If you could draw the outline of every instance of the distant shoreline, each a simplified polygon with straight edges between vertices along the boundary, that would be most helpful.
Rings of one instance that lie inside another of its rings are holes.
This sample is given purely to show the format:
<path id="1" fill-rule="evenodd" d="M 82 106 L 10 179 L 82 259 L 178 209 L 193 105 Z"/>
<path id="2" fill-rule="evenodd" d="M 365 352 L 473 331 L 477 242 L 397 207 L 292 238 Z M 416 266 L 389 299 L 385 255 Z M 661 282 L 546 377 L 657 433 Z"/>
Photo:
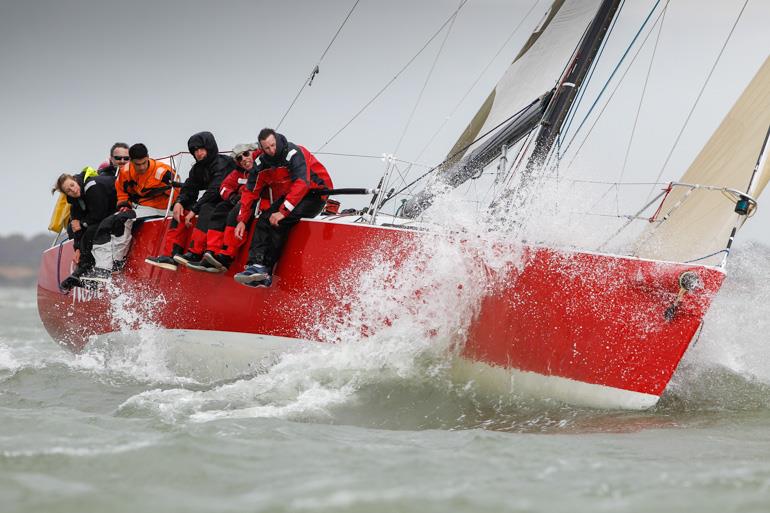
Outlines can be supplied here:
<path id="1" fill-rule="evenodd" d="M 49 248 L 54 240 L 55 236 L 49 233 L 41 233 L 28 237 L 18 234 L 0 236 L 0 286 L 7 287 L 26 287 L 33 286 L 36 282 L 38 269 L 42 253 L 45 249 Z"/>

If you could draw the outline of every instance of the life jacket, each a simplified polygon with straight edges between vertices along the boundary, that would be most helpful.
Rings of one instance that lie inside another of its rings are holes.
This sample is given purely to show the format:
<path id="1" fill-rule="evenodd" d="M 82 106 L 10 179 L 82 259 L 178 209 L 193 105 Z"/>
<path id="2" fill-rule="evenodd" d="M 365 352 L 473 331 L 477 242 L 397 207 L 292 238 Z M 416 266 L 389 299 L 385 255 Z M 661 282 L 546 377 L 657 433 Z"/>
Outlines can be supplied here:
<path id="1" fill-rule="evenodd" d="M 149 159 L 149 168 L 144 174 L 138 174 L 135 169 L 134 164 L 130 162 L 119 170 L 116 184 L 118 206 L 127 206 L 131 203 L 163 210 L 168 207 L 174 173 L 170 167 L 153 159 Z"/>
<path id="2" fill-rule="evenodd" d="M 70 205 L 65 194 L 60 192 L 55 204 L 48 227 L 48 230 L 59 234 L 66 226 L 70 219 Z M 88 165 L 81 172 L 84 181 L 94 176 L 98 176 L 98 171 Z"/>

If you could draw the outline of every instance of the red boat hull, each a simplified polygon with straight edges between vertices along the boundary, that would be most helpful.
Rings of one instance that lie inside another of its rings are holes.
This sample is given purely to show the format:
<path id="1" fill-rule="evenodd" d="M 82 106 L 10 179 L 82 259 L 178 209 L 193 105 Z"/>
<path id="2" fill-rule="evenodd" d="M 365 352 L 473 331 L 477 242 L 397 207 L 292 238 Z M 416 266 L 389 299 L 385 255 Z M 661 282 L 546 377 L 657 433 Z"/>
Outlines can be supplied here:
<path id="1" fill-rule="evenodd" d="M 518 255 L 517 264 L 487 269 L 490 285 L 476 303 L 459 351 L 464 379 L 489 380 L 515 393 L 523 390 L 591 406 L 641 408 L 652 406 L 666 387 L 724 278 L 721 269 L 537 247 L 494 245 L 497 253 Z M 383 254 L 396 265 L 411 258 L 430 258 L 429 252 L 414 250 L 418 246 L 429 246 L 438 235 L 404 229 L 319 221 L 302 221 L 293 231 L 270 288 L 247 288 L 230 279 L 245 262 L 242 254 L 225 276 L 189 271 L 170 272 L 144 264 L 144 258 L 158 253 L 166 221 L 145 222 L 137 231 L 124 273 L 112 279 L 120 294 L 120 305 L 115 305 L 115 292 L 76 290 L 63 294 L 57 284 L 70 273 L 72 249 L 69 243 L 46 250 L 41 263 L 38 287 L 38 307 L 43 324 L 56 341 L 76 351 L 82 350 L 92 336 L 140 328 L 149 324 L 161 329 L 256 334 L 280 340 L 329 340 L 319 333 L 318 326 L 357 321 L 343 318 L 351 308 L 345 302 L 355 297 L 356 273 L 366 268 L 374 254 Z M 689 270 L 697 274 L 702 286 L 683 295 L 670 321 L 663 314 L 678 299 L 680 274 Z M 482 259 L 476 245 L 468 250 L 469 258 Z M 378 330 L 378 326 L 360 325 L 361 334 Z M 422 292 L 416 289 L 413 296 L 418 304 Z"/>

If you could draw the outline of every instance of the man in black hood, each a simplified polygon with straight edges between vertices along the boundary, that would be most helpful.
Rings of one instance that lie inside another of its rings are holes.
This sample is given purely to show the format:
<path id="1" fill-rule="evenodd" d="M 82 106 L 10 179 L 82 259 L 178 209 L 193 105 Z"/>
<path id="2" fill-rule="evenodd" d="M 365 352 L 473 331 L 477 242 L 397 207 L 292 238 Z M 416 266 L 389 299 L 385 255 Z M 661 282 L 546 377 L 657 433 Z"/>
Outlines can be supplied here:
<path id="1" fill-rule="evenodd" d="M 168 230 L 163 254 L 157 257 L 151 257 L 145 260 L 149 264 L 175 271 L 178 264 L 199 263 L 205 250 L 206 234 L 209 218 L 217 204 L 223 201 L 219 192 L 220 185 L 229 172 L 237 166 L 230 156 L 220 155 L 216 141 L 211 132 L 198 132 L 188 139 L 188 149 L 196 161 L 182 187 L 173 209 L 173 219 Z M 186 227 L 190 227 L 193 219 L 197 214 L 198 220 L 190 241 L 189 251 L 183 253 L 182 249 L 186 233 Z"/>

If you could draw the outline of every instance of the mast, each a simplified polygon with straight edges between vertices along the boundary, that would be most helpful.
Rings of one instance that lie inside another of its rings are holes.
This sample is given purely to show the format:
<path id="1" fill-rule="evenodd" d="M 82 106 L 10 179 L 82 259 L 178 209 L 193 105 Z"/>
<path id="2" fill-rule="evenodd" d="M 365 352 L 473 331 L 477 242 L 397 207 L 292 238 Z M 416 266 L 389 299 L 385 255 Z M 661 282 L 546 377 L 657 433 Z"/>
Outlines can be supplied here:
<path id="1" fill-rule="evenodd" d="M 527 174 L 542 165 L 553 146 L 571 107 L 600 48 L 620 4 L 620 0 L 603 0 L 594 18 L 588 27 L 584 36 L 576 49 L 572 60 L 556 86 L 554 94 L 543 116 L 532 154 L 526 169 Z"/>
<path id="2" fill-rule="evenodd" d="M 431 205 L 435 196 L 447 187 L 456 187 L 477 175 L 478 171 L 500 157 L 503 148 L 512 146 L 535 130 L 539 130 L 524 173 L 528 175 L 541 164 L 553 145 L 579 90 L 616 14 L 621 0 L 555 0 L 542 23 L 531 37 L 452 149 L 447 159 L 441 166 L 436 183 L 428 186 L 405 204 L 403 212 L 406 217 L 415 217 Z M 530 103 L 517 112 L 512 112 L 525 102 Z M 562 73 L 555 88 L 553 78 Z M 484 132 L 491 135 L 486 141 L 480 142 L 485 137 Z"/>
<path id="3" fill-rule="evenodd" d="M 554 89 L 553 94 L 543 116 L 535 139 L 535 143 L 520 177 L 516 188 L 507 188 L 489 207 L 495 217 L 505 219 L 520 228 L 524 225 L 524 219 L 528 215 L 526 207 L 531 195 L 530 186 L 542 168 L 561 130 L 570 109 L 605 38 L 619 7 L 620 0 L 603 0 L 573 53 L 572 58 Z"/>

